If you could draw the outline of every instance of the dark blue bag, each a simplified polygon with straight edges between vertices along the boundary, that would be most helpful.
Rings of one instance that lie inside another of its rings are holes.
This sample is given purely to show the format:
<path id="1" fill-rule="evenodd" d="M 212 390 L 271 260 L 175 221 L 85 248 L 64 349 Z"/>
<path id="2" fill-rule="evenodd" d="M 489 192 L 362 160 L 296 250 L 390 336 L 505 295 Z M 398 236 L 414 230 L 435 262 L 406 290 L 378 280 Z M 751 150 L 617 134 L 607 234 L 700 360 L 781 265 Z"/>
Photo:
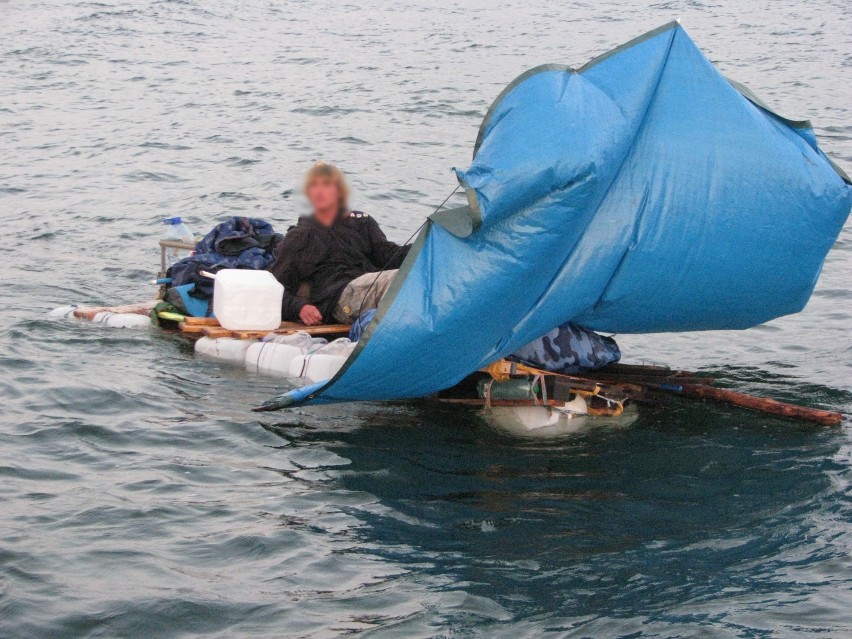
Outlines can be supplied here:
<path id="1" fill-rule="evenodd" d="M 282 236 L 276 233 L 268 222 L 258 218 L 232 217 L 216 226 L 200 241 L 196 244 L 196 253 L 175 263 L 168 271 L 168 276 L 172 278 L 169 288 L 192 286 L 184 291 L 191 297 L 206 303 L 213 297 L 214 281 L 200 274 L 203 271 L 216 274 L 221 269 L 241 269 L 262 270 L 268 268 L 275 259 L 274 254 L 275 247 Z M 172 295 L 166 298 L 182 312 L 193 314 L 187 304 L 182 303 L 183 296 Z"/>

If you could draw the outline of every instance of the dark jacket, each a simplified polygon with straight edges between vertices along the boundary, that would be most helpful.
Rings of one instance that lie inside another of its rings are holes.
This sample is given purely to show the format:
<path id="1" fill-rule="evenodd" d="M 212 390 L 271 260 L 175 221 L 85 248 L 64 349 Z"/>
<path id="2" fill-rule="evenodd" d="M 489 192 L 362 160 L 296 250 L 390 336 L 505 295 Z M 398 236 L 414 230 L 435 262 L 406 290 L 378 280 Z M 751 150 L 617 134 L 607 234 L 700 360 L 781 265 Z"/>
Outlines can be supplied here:
<path id="1" fill-rule="evenodd" d="M 296 225 L 291 227 L 276 249 L 276 259 L 269 269 L 285 288 L 281 317 L 286 320 L 298 320 L 302 307 L 309 303 L 317 307 L 327 322 L 331 320 L 333 310 L 344 288 L 350 281 L 367 273 L 399 268 L 408 252 L 409 246 L 400 246 L 388 240 L 376 221 L 368 215 L 360 212 L 345 213 L 332 227 L 325 227 L 310 216 L 301 217 Z M 307 302 L 295 295 L 303 281 L 310 285 L 310 298 Z"/>

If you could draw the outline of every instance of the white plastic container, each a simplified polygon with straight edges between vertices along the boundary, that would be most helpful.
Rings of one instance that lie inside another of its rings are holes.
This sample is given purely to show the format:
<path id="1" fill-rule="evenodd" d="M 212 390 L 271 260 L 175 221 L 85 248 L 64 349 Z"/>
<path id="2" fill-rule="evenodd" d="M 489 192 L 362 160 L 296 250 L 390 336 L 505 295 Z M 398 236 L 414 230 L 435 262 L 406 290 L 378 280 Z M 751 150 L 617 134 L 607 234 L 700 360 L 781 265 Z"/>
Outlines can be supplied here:
<path id="1" fill-rule="evenodd" d="M 289 377 L 302 377 L 312 383 L 332 378 L 341 368 L 357 345 L 346 338 L 341 338 L 314 352 L 304 355 L 296 356 L 290 361 Z"/>
<path id="2" fill-rule="evenodd" d="M 269 271 L 234 269 L 225 269 L 216 273 L 213 300 L 213 312 L 222 327 L 231 330 L 254 330 L 258 331 L 273 330 L 279 327 L 281 322 L 281 310 L 284 288 Z"/>
<path id="3" fill-rule="evenodd" d="M 203 357 L 236 364 L 242 364 L 245 360 L 247 351 L 253 346 L 257 345 L 257 342 L 250 340 L 244 340 L 232 338 L 211 338 L 206 336 L 199 339 L 195 344 L 195 352 Z"/>
<path id="4" fill-rule="evenodd" d="M 75 319 L 74 312 L 79 308 L 77 304 L 72 304 L 54 309 L 48 313 L 48 317 L 54 318 Z"/>
<path id="5" fill-rule="evenodd" d="M 296 357 L 306 355 L 305 350 L 296 346 L 271 342 L 260 342 L 251 345 L 245 354 L 245 364 L 246 370 L 281 377 L 288 377 L 291 361 Z"/>
<path id="6" fill-rule="evenodd" d="M 252 344 L 246 352 L 245 361 L 246 370 L 281 377 L 288 377 L 292 360 L 296 357 L 304 356 L 326 345 L 328 340 L 320 338 L 312 338 L 308 333 L 301 331 L 294 334 L 285 336 L 277 335 L 266 338 L 261 342 Z"/>
<path id="7" fill-rule="evenodd" d="M 95 314 L 92 322 L 99 323 L 118 328 L 146 328 L 151 327 L 151 320 L 149 316 L 132 313 L 117 313 L 106 311 Z"/>

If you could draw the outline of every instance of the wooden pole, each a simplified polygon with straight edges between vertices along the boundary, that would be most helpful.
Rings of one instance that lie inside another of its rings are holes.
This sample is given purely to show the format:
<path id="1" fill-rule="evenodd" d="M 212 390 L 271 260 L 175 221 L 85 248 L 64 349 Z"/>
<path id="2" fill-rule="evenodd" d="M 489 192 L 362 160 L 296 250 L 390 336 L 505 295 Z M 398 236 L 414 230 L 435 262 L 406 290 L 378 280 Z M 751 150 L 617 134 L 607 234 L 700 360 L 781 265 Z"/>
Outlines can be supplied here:
<path id="1" fill-rule="evenodd" d="M 677 394 L 729 404 L 756 411 L 774 415 L 803 420 L 829 426 L 838 426 L 841 422 L 843 416 L 839 413 L 794 405 L 771 399 L 753 396 L 725 389 L 715 388 L 706 385 L 684 384 L 680 391 L 663 387 L 659 389 Z"/>
<path id="2" fill-rule="evenodd" d="M 615 364 L 602 369 L 581 374 L 580 377 L 602 384 L 631 383 L 648 390 L 668 393 L 724 403 L 768 414 L 797 419 L 830 426 L 840 425 L 843 417 L 840 413 L 794 405 L 771 399 L 754 396 L 730 390 L 711 387 L 714 380 L 708 378 L 702 379 L 695 373 L 684 371 L 675 371 L 664 367 L 621 364 Z"/>

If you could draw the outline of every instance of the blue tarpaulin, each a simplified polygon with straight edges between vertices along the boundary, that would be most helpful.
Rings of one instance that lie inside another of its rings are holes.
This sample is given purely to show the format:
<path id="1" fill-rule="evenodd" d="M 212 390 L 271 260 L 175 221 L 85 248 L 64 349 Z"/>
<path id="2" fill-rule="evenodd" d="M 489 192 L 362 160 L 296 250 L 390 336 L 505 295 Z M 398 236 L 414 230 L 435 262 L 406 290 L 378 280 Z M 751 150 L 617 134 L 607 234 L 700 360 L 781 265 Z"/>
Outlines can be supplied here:
<path id="1" fill-rule="evenodd" d="M 824 259 L 849 214 L 852 196 L 849 180 L 819 149 L 809 122 L 787 120 L 771 111 L 744 88 L 725 79 L 676 22 L 655 30 L 576 69 L 552 64 L 532 69 L 511 83 L 493 104 L 482 124 L 471 167 L 456 172 L 470 206 L 437 213 L 428 221 L 354 354 L 335 379 L 271 400 L 267 406 L 419 397 L 450 387 L 469 374 L 568 321 L 599 331 L 630 333 L 747 328 L 802 309 L 812 293 Z"/>

